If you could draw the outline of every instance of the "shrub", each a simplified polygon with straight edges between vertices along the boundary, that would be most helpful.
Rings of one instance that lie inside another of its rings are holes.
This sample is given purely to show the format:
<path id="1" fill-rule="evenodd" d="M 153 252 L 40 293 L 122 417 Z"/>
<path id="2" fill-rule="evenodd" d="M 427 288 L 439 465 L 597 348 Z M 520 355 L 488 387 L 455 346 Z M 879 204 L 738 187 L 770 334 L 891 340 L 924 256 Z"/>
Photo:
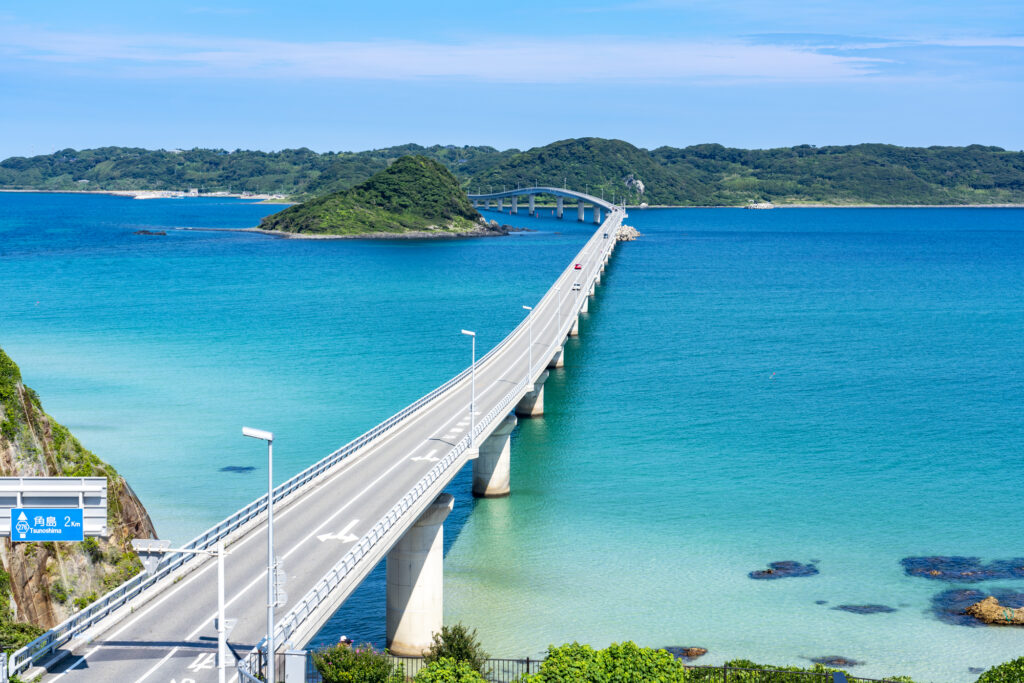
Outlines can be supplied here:
<path id="1" fill-rule="evenodd" d="M 96 539 L 93 537 L 86 537 L 81 543 L 82 549 L 89 558 L 91 562 L 95 563 L 100 562 L 103 558 L 103 554 Z"/>
<path id="2" fill-rule="evenodd" d="M 666 651 L 640 647 L 631 641 L 620 644 L 614 644 L 603 650 L 594 650 L 591 646 L 574 643 L 556 647 L 549 647 L 547 659 L 536 674 L 525 676 L 523 680 L 528 683 L 552 683 L 568 681 L 611 683 L 677 683 L 685 680 L 686 672 L 682 664 Z"/>
<path id="3" fill-rule="evenodd" d="M 19 622 L 2 622 L 0 625 L 0 650 L 11 652 L 22 647 L 44 633 L 44 629 L 29 623 Z"/>
<path id="4" fill-rule="evenodd" d="M 1024 656 L 1023 657 L 995 666 L 987 670 L 977 679 L 977 683 L 1018 683 L 1024 680 Z"/>
<path id="5" fill-rule="evenodd" d="M 400 668 L 391 661 L 384 652 L 378 652 L 369 644 L 354 647 L 339 645 L 323 649 L 313 654 L 314 665 L 320 673 L 324 683 L 404 683 L 404 676 Z"/>
<path id="6" fill-rule="evenodd" d="M 441 657 L 430 662 L 428 666 L 421 670 L 414 679 L 416 683 L 486 683 L 486 679 L 468 661 L 459 661 L 446 657 Z"/>
<path id="7" fill-rule="evenodd" d="M 88 594 L 74 599 L 73 603 L 77 611 L 84 609 L 97 600 L 99 596 L 94 590 Z"/>
<path id="8" fill-rule="evenodd" d="M 457 662 L 466 662 L 477 672 L 483 676 L 488 675 L 487 661 L 490 655 L 483 650 L 482 646 L 477 639 L 477 631 L 459 623 L 452 626 L 442 626 L 441 631 L 433 634 L 431 647 L 424 654 L 425 661 L 430 664 L 443 658 L 451 659 Z"/>

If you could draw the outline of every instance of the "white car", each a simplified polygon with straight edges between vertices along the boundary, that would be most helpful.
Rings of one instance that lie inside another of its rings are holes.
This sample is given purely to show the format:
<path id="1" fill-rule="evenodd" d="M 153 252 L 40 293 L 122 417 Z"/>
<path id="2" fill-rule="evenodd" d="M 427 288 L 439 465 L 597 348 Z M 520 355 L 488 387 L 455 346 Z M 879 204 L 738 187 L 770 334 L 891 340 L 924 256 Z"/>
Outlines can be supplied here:
<path id="1" fill-rule="evenodd" d="M 573 284 L 572 291 L 580 291 L 581 289 L 581 284 L 577 282 Z"/>

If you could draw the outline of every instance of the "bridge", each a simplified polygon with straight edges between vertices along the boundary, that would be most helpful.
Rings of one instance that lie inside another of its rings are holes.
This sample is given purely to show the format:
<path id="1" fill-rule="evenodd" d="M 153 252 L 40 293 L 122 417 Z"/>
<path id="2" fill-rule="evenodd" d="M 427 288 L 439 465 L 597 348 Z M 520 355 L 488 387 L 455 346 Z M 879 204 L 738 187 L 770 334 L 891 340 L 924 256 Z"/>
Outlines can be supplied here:
<path id="1" fill-rule="evenodd" d="M 518 421 L 544 413 L 544 384 L 550 368 L 562 367 L 564 341 L 579 333 L 580 313 L 585 313 L 615 246 L 625 209 L 588 195 L 555 188 L 533 187 L 500 194 L 513 197 L 552 194 L 609 211 L 605 219 L 518 326 L 468 368 L 418 400 L 274 489 L 275 554 L 287 573 L 287 590 L 294 597 L 275 610 L 274 647 L 278 681 L 284 680 L 284 652 L 304 647 L 379 562 L 386 558 L 387 645 L 396 654 L 421 654 L 443 622 L 443 523 L 454 502 L 443 490 L 464 465 L 473 462 L 472 495 L 491 498 L 510 494 L 510 434 Z M 217 562 L 205 555 L 169 553 L 155 568 L 128 581 L 9 657 L 10 673 L 69 683 L 101 681 L 197 683 L 217 680 Z M 267 642 L 267 499 L 265 494 L 183 546 L 198 551 L 226 544 L 226 615 L 238 621 L 230 636 L 230 680 L 256 681 Z M 487 195 L 474 195 L 474 201 L 488 201 Z"/>
<path id="2" fill-rule="evenodd" d="M 601 209 L 610 212 L 616 209 L 614 204 L 596 196 L 555 187 L 528 187 L 494 193 L 480 194 L 468 194 L 469 198 L 475 207 L 492 208 L 492 204 L 500 212 L 504 211 L 504 199 L 510 199 L 510 210 L 512 214 L 519 214 L 518 198 L 526 196 L 528 204 L 528 212 L 531 217 L 536 214 L 536 196 L 541 195 L 553 196 L 556 201 L 555 215 L 558 219 L 562 219 L 564 214 L 564 199 L 576 200 L 577 206 L 577 221 L 585 221 L 585 206 L 588 202 L 592 207 L 593 223 L 601 224 Z"/>

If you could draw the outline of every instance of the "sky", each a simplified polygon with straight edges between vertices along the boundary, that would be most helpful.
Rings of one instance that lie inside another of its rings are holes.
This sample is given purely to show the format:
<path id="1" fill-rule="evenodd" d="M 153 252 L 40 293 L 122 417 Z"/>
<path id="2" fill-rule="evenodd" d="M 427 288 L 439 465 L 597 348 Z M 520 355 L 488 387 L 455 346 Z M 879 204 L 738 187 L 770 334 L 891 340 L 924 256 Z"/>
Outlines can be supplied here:
<path id="1" fill-rule="evenodd" d="M 475 144 L 524 149 L 569 137 L 615 137 L 646 148 L 715 142 L 745 148 L 878 142 L 916 146 L 983 144 L 1024 150 L 1024 3 L 1020 0 L 861 0 L 553 0 L 405 2 L 390 1 L 110 1 L 50 0 L 0 5 L 0 159 L 109 145 L 172 149 L 199 147 L 272 150 L 305 147 L 318 151 L 355 151 L 399 144 Z"/>

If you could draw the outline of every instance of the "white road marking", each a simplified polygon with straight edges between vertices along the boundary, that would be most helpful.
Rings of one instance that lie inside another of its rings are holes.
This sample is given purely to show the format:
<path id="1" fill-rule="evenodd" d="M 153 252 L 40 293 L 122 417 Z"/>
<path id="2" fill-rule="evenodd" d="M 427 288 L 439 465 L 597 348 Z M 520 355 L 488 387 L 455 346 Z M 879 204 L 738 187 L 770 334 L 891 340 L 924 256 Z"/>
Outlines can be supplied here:
<path id="1" fill-rule="evenodd" d="M 216 654 L 211 652 L 201 654 L 196 657 L 192 664 L 187 667 L 187 670 L 193 672 L 198 672 L 204 670 L 214 670 L 216 663 Z"/>
<path id="2" fill-rule="evenodd" d="M 433 449 L 428 453 L 424 456 L 409 458 L 413 461 L 418 461 L 436 462 L 440 459 L 433 456 L 437 453 L 437 449 Z"/>
<path id="3" fill-rule="evenodd" d="M 328 534 L 318 535 L 317 538 L 322 542 L 329 540 L 337 540 L 348 543 L 358 540 L 358 537 L 350 533 L 353 527 L 360 521 L 357 519 L 351 521 L 345 528 L 338 532 L 333 534 Z"/>
<path id="4" fill-rule="evenodd" d="M 172 589 L 162 598 L 147 604 L 148 609 L 140 612 L 139 616 L 108 637 L 115 638 L 147 615 L 147 614 L 208 571 L 213 567 L 213 563 L 209 563 L 205 567 L 195 570 L 190 578 L 182 583 L 176 590 Z M 287 558 L 345 509 L 353 502 L 358 499 L 399 465 L 403 461 L 399 461 L 350 500 L 309 535 L 303 539 L 284 555 L 282 559 Z M 139 679 L 137 683 L 141 682 L 170 658 L 180 647 L 175 647 Z M 58 678 L 75 668 L 103 646 L 98 645 L 77 660 L 73 665 L 54 678 Z M 263 579 L 262 574 L 257 577 L 226 603 L 231 604 Z M 260 536 L 259 531 L 265 523 L 260 525 L 250 534 L 237 541 L 238 547 Z M 309 492 L 313 491 L 337 477 L 347 473 L 348 469 L 334 473 L 329 479 L 312 485 Z M 202 621 L 203 625 L 186 638 L 190 640 L 205 629 L 209 619 Z M 279 514 L 279 519 L 300 506 L 290 505 Z M 413 419 L 409 424 L 414 424 L 427 417 L 429 413 L 425 413 Z M 542 326 L 541 334 L 556 321 L 552 318 Z M 503 380 L 498 379 L 481 392 L 486 393 Z M 513 364 L 527 354 L 524 350 L 517 358 L 513 359 Z M 416 450 L 429 443 L 429 440 L 421 444 Z M 475 411 L 473 415 L 481 415 L 483 411 Z M 374 444 L 369 450 L 377 447 L 382 444 Z"/>

